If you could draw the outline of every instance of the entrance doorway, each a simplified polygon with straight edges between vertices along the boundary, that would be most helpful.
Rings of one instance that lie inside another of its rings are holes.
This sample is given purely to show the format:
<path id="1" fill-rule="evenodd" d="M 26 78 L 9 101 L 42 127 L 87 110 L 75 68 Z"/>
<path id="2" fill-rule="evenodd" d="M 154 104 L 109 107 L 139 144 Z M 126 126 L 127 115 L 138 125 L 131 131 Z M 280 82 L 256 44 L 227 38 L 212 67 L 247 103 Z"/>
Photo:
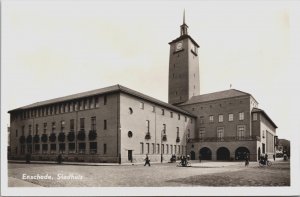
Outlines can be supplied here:
<path id="1" fill-rule="evenodd" d="M 200 149 L 199 154 L 199 160 L 201 156 L 201 160 L 211 160 L 212 158 L 212 153 L 210 149 L 206 147 L 204 147 Z"/>
<path id="2" fill-rule="evenodd" d="M 222 147 L 218 149 L 217 152 L 217 160 L 230 160 L 230 152 L 227 148 L 223 147 Z"/>
<path id="3" fill-rule="evenodd" d="M 240 147 L 236 149 L 235 154 L 235 159 L 238 160 L 245 160 L 245 156 L 248 155 L 249 157 L 250 153 L 249 150 L 245 147 Z"/>
<path id="4" fill-rule="evenodd" d="M 128 150 L 128 161 L 132 162 L 133 159 L 132 154 L 132 150 Z"/>
<path id="5" fill-rule="evenodd" d="M 190 152 L 191 156 L 191 160 L 195 160 L 195 152 L 193 151 Z"/>

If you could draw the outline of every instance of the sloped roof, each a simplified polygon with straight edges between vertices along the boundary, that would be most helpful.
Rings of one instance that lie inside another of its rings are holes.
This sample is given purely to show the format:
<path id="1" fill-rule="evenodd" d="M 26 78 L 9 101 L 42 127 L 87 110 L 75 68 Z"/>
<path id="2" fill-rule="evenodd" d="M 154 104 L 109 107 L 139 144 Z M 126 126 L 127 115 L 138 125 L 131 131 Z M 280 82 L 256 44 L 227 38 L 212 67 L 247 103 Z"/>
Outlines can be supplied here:
<path id="1" fill-rule="evenodd" d="M 38 102 L 28 105 L 15 109 L 9 111 L 9 113 L 14 111 L 21 110 L 38 107 L 56 103 L 64 102 L 82 98 L 87 97 L 115 92 L 122 92 L 139 98 L 145 100 L 152 102 L 163 107 L 165 107 L 173 110 L 190 116 L 195 117 L 195 116 L 186 111 L 181 109 L 181 108 L 175 106 L 164 102 L 154 98 L 141 93 L 118 84 L 118 85 L 111 86 L 94 90 L 89 91 L 62 97 L 57 98 L 44 101 Z"/>
<path id="2" fill-rule="evenodd" d="M 211 93 L 195 96 L 191 97 L 188 101 L 179 105 L 187 105 L 191 104 L 204 102 L 211 101 L 228 98 L 244 96 L 252 96 L 248 93 L 247 93 L 234 89 L 230 89 L 228 90 Z"/>
<path id="3" fill-rule="evenodd" d="M 264 110 L 257 108 L 253 108 L 252 111 L 252 113 L 256 113 L 254 112 L 258 113 L 262 113 L 272 125 L 276 128 L 279 128 L 277 126 L 267 114 Z"/>

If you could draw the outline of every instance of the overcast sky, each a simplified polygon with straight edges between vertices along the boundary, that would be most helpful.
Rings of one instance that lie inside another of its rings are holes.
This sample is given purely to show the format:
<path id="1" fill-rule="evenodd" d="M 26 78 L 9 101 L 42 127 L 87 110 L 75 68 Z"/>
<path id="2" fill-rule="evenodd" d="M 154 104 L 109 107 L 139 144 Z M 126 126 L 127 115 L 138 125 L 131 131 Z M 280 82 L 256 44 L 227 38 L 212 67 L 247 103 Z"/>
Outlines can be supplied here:
<path id="1" fill-rule="evenodd" d="M 199 1 L 182 2 L 178 1 L 124 1 L 73 1 L 24 1 L 11 1 L 2 3 L 2 38 L 1 97 L 2 129 L 6 130 L 9 120 L 8 110 L 36 102 L 113 85 L 120 84 L 166 102 L 168 94 L 168 82 L 169 42 L 178 37 L 184 8 L 186 12 L 186 22 L 189 26 L 189 33 L 200 46 L 199 52 L 200 66 L 200 90 L 201 94 L 225 90 L 231 87 L 252 94 L 259 103 L 259 107 L 266 111 L 278 127 L 277 133 L 279 137 L 288 139 L 299 138 L 300 119 L 299 114 L 299 69 L 299 45 L 299 23 L 299 3 L 290 1 Z"/>

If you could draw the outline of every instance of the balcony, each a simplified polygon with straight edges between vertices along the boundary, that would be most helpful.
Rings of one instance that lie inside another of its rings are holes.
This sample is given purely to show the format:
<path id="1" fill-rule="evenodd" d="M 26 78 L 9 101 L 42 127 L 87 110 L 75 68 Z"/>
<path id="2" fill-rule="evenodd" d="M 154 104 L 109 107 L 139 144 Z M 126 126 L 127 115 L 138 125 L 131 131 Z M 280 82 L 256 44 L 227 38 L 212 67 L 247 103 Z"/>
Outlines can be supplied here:
<path id="1" fill-rule="evenodd" d="M 246 136 L 242 137 L 236 136 L 229 136 L 225 137 L 221 137 L 223 138 L 215 137 L 209 137 L 199 138 L 189 139 L 189 142 L 193 143 L 198 142 L 225 142 L 242 141 L 261 141 L 261 140 L 259 136 Z"/>

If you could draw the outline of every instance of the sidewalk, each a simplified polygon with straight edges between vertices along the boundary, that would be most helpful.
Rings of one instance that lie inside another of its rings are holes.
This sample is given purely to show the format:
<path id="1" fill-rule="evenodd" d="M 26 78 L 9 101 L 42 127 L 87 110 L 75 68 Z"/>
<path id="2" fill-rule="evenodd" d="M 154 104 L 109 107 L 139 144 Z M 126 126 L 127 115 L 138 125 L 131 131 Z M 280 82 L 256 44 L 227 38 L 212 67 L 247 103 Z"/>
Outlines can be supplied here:
<path id="1" fill-rule="evenodd" d="M 8 187 L 42 187 L 42 186 L 35 184 L 25 181 L 15 178 L 11 177 L 8 177 Z"/>
<path id="2" fill-rule="evenodd" d="M 45 164 L 62 165 L 80 165 L 85 166 L 83 165 L 88 166 L 110 166 L 127 165 L 133 165 L 130 163 L 123 164 L 113 163 L 96 163 L 80 162 L 62 162 L 62 164 L 58 164 L 57 162 L 53 161 L 31 161 L 30 164 Z M 8 160 L 8 163 L 21 163 L 25 164 L 27 163 L 23 160 Z"/>

